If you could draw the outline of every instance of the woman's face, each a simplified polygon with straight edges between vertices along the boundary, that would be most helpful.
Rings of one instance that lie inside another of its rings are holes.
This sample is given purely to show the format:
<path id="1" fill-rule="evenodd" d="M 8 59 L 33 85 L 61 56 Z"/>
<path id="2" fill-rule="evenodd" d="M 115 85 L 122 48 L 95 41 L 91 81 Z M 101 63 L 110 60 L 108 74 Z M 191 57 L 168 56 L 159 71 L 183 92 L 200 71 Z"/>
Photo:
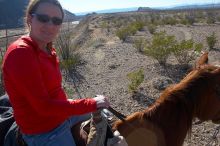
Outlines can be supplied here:
<path id="1" fill-rule="evenodd" d="M 61 25 L 56 25 L 57 20 L 62 20 L 62 12 L 58 6 L 48 3 L 41 3 L 38 7 L 35 13 L 29 16 L 28 17 L 28 22 L 30 26 L 30 36 L 34 38 L 39 44 L 39 45 L 43 45 L 43 46 L 50 42 L 54 40 L 58 33 L 60 29 Z M 45 15 L 48 19 L 48 15 L 50 19 L 49 23 L 48 20 L 45 20 Z M 38 19 L 41 19 L 41 22 L 40 20 Z M 42 20 L 44 21 L 43 23 Z M 43 14 L 43 18 L 42 17 Z M 40 16 L 41 18 L 39 18 Z M 52 20 L 53 18 L 53 22 Z M 55 21 L 55 25 L 54 23 Z"/>

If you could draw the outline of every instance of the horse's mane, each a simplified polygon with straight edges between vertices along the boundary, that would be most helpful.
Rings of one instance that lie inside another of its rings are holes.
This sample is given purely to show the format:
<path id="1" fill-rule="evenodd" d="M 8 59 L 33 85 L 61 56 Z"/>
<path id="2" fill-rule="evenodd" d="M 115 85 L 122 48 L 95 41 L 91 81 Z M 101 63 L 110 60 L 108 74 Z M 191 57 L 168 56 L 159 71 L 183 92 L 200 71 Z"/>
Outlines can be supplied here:
<path id="1" fill-rule="evenodd" d="M 162 92 L 161 96 L 157 99 L 155 103 L 144 111 L 146 119 L 151 120 L 155 123 L 156 122 L 158 122 L 158 125 L 163 125 L 164 123 L 160 123 L 160 121 L 165 121 L 163 120 L 158 120 L 159 118 L 157 117 L 163 118 L 167 118 L 167 122 L 164 122 L 169 125 L 170 119 L 171 121 L 170 117 L 175 117 L 176 123 L 172 123 L 178 125 L 178 123 L 185 119 L 185 123 L 187 123 L 187 130 L 188 128 L 191 133 L 191 129 L 193 117 L 198 108 L 198 101 L 201 100 L 196 98 L 201 97 L 200 94 L 204 94 L 204 93 L 200 91 L 204 91 L 207 85 L 209 85 L 211 81 L 211 76 L 210 72 L 217 68 L 213 66 L 209 65 L 204 65 L 199 68 L 197 68 L 191 71 L 182 81 L 177 84 L 172 85 L 168 87 Z M 151 115 L 157 115 L 156 117 L 152 117 Z M 172 116 L 166 115 L 170 113 Z M 174 109 L 173 106 L 177 106 Z M 164 113 L 165 115 L 162 114 Z M 185 116 L 187 117 L 182 117 Z"/>

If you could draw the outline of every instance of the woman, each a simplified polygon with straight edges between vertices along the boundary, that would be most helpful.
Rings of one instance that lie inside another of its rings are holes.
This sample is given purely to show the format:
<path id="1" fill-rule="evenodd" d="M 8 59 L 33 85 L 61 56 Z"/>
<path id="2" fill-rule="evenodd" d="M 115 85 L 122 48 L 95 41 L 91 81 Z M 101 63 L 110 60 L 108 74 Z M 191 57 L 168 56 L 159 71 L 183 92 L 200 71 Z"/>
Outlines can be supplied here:
<path id="1" fill-rule="evenodd" d="M 26 143 L 30 146 L 75 146 L 75 144 L 70 131 L 71 126 L 84 119 L 89 117 L 85 115 L 100 108 L 105 108 L 109 106 L 107 98 L 101 95 L 93 98 L 74 100 L 69 100 L 61 86 L 61 75 L 55 50 L 51 45 L 59 31 L 64 17 L 64 13 L 60 3 L 56 0 L 31 0 L 26 11 L 26 23 L 29 29 L 29 36 L 23 36 L 11 44 L 8 48 L 4 57 L 2 69 L 3 69 L 3 78 L 6 91 L 9 96 L 14 112 L 14 115 L 16 122 L 20 128 L 23 137 Z"/>

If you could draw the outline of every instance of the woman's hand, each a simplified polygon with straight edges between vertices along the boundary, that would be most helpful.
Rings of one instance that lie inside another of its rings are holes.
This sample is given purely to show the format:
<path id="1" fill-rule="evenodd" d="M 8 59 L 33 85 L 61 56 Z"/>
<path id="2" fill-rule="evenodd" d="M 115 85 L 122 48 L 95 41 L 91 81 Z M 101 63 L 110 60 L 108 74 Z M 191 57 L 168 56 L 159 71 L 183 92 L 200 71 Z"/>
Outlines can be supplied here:
<path id="1" fill-rule="evenodd" d="M 93 99 L 96 101 L 97 109 L 102 108 L 108 108 L 110 105 L 110 101 L 109 103 L 108 98 L 102 95 L 96 95 Z"/>

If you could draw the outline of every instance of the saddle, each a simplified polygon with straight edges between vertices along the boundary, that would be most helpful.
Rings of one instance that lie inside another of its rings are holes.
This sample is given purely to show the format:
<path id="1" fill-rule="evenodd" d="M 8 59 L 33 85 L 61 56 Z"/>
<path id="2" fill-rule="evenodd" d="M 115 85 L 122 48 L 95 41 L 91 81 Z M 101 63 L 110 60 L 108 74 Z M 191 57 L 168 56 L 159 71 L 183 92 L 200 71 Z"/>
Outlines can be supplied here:
<path id="1" fill-rule="evenodd" d="M 114 137 L 113 131 L 111 130 L 111 126 L 112 118 L 107 116 L 108 113 L 100 110 L 92 114 L 91 120 L 90 118 L 89 120 L 76 124 L 78 125 L 73 126 L 71 130 L 76 144 L 78 146 L 107 146 L 108 144 L 108 139 L 110 139 Z"/>

